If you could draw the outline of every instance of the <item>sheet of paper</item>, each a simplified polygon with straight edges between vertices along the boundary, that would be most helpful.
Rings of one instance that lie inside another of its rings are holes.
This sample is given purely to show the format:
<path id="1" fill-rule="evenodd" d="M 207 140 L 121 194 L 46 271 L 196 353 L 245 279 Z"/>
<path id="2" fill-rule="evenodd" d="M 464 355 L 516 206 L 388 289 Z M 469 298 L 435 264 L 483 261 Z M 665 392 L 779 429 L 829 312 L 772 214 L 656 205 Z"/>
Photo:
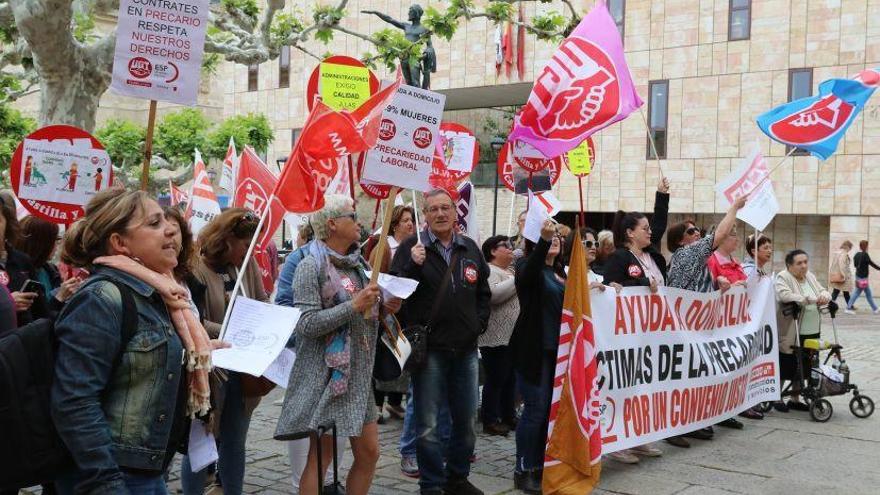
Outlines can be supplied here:
<path id="1" fill-rule="evenodd" d="M 215 366 L 260 377 L 281 352 L 293 331 L 301 315 L 300 310 L 290 307 L 278 306 L 242 297 L 237 297 L 224 336 L 223 340 L 231 344 L 231 348 L 215 350 L 212 354 L 212 361 Z"/>
<path id="2" fill-rule="evenodd" d="M 212 463 L 218 460 L 218 453 L 215 439 L 212 433 L 206 430 L 205 425 L 201 420 L 195 419 L 190 422 L 191 424 L 188 447 L 188 455 L 193 473 L 200 471 Z"/>
<path id="3" fill-rule="evenodd" d="M 388 348 L 397 360 L 402 370 L 412 350 L 411 344 L 402 333 L 397 334 L 397 338 L 393 340 L 389 337 L 389 333 L 384 326 L 380 326 L 381 338 L 382 343 Z"/>
<path id="4" fill-rule="evenodd" d="M 750 153 L 735 170 L 717 184 L 716 191 L 719 203 L 726 208 L 737 199 L 744 195 L 750 195 L 747 204 L 737 213 L 736 217 L 762 232 L 780 210 L 771 179 L 763 180 L 769 173 L 768 167 L 756 142 Z"/>
<path id="5" fill-rule="evenodd" d="M 538 199 L 536 195 L 529 191 L 528 194 L 529 202 L 529 206 L 523 230 L 523 236 L 530 241 L 537 243 L 540 237 L 541 229 L 543 224 L 546 219 L 550 218 L 548 211 Z"/>
<path id="6" fill-rule="evenodd" d="M 451 170 L 466 172 L 470 173 L 473 169 L 474 165 L 473 158 L 475 143 L 475 137 L 465 134 L 457 134 L 444 139 L 443 147 L 444 149 L 444 156 L 447 168 Z"/>
<path id="7" fill-rule="evenodd" d="M 279 386 L 286 389 L 287 387 L 291 371 L 296 358 L 296 354 L 291 349 L 285 348 L 281 352 L 265 371 L 263 376 Z"/>
<path id="8" fill-rule="evenodd" d="M 418 285 L 418 281 L 402 277 L 398 277 L 383 273 L 380 273 L 377 282 L 381 289 L 385 298 L 394 297 L 405 299 L 409 297 L 416 289 Z M 371 271 L 365 271 L 366 277 L 371 277 Z"/>

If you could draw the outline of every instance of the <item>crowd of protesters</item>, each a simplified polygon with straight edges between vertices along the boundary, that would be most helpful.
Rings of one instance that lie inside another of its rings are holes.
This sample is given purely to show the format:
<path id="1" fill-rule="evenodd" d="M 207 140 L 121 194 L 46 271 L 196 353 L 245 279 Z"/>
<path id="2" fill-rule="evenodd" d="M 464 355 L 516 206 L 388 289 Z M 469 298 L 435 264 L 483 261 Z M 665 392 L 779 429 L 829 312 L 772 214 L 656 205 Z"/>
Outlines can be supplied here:
<path id="1" fill-rule="evenodd" d="M 697 292 L 724 291 L 753 277 L 774 277 L 778 302 L 800 304 L 797 326 L 791 316 L 778 311 L 781 378 L 795 382 L 795 346 L 821 333 L 820 308 L 843 294 L 849 312 L 862 293 L 877 313 L 868 281 L 868 267 L 880 269 L 870 258 L 865 240 L 853 259 L 849 240 L 830 258 L 830 294 L 809 269 L 809 255 L 798 248 L 786 254 L 784 271 L 772 273 L 773 240 L 758 234 L 747 237 L 743 263 L 735 258 L 740 246 L 735 216 L 746 200 L 735 201 L 715 229 L 706 233 L 689 219 L 667 228 L 670 186 L 661 178 L 650 217 L 640 212 L 618 212 L 609 230 L 580 229 L 580 236 L 548 219 L 535 242 L 524 237 L 525 212 L 519 216 L 516 236 L 491 236 L 480 245 L 457 230 L 455 200 L 443 189 L 424 194 L 422 226 L 413 206 L 394 207 L 385 258 L 378 260 L 375 235 L 362 246 L 362 228 L 351 198 L 330 195 L 301 229 L 296 249 L 287 255 L 277 280 L 273 303 L 298 308 L 302 314 L 287 345 L 297 352 L 274 437 L 288 443 L 293 492 L 319 493 L 334 449 L 353 458 L 344 487 L 349 495 L 367 494 L 379 459 L 378 422 L 404 420 L 400 445 L 402 474 L 419 478 L 421 494 L 482 494 L 469 480 L 479 418 L 484 434 L 505 436 L 514 431 L 516 448 L 512 470 L 515 487 L 529 493 L 540 493 L 567 269 L 573 242 L 583 243 L 591 289 L 620 291 L 624 287 L 675 287 Z M 238 278 L 247 297 L 270 302 L 255 261 L 241 268 L 260 220 L 252 210 L 227 208 L 194 238 L 182 213 L 175 207 L 163 208 L 144 193 L 113 189 L 96 194 L 80 219 L 59 236 L 58 226 L 30 216 L 19 222 L 8 196 L 0 206 L 0 337 L 41 318 L 54 318 L 58 344 L 50 410 L 57 430 L 76 466 L 46 481 L 43 493 L 107 493 L 166 494 L 165 477 L 175 453 L 185 454 L 191 421 L 198 421 L 217 438 L 219 461 L 195 473 L 184 454 L 180 475 L 184 494 L 200 494 L 215 483 L 228 495 L 243 493 L 248 430 L 253 411 L 273 386 L 267 379 L 219 369 L 208 372 L 210 351 L 227 345 L 217 339 Z M 424 365 L 392 382 L 375 381 L 372 374 L 381 328 L 394 322 L 430 327 Z M 368 274 L 371 268 L 419 281 L 415 292 L 405 301 L 384 295 Z M 656 445 L 649 444 L 611 454 L 606 458 L 629 464 L 664 454 Z M 690 448 L 689 437 L 709 441 L 714 433 L 711 426 L 666 441 L 676 447 Z M 774 404 L 777 411 L 804 410 L 796 383 L 790 401 Z M 731 416 L 718 425 L 741 429 L 744 423 Z M 337 443 L 317 433 L 335 426 Z M 763 414 L 750 409 L 739 416 L 762 420 Z M 671 257 L 667 260 L 660 245 L 664 234 Z M 480 397 L 480 363 L 485 375 Z"/>

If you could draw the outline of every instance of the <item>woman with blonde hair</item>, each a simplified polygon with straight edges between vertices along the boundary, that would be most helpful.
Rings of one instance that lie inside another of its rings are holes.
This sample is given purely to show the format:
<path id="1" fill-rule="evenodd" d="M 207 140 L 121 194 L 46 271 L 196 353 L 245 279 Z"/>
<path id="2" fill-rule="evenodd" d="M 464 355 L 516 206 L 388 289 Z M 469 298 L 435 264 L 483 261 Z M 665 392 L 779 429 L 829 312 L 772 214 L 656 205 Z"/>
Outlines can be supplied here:
<path id="1" fill-rule="evenodd" d="M 55 481 L 59 493 L 116 493 L 167 494 L 163 475 L 176 450 L 184 445 L 188 419 L 207 414 L 210 404 L 208 376 L 212 346 L 205 331 L 190 312 L 185 290 L 170 276 L 177 263 L 172 231 L 159 205 L 144 192 L 112 189 L 96 194 L 86 207 L 85 216 L 67 231 L 61 259 L 72 265 L 89 269 L 91 275 L 65 305 L 54 327 L 59 340 L 51 396 L 51 413 L 58 432 L 73 457 L 76 467 Z"/>
<path id="2" fill-rule="evenodd" d="M 840 246 L 837 252 L 832 257 L 829 272 L 829 284 L 832 289 L 831 300 L 835 302 L 842 291 L 845 302 L 849 304 L 851 293 L 855 287 L 851 266 L 852 260 L 849 254 L 853 247 L 853 243 L 846 239 Z M 846 309 L 846 313 L 852 313 L 850 309 Z"/>
<path id="3" fill-rule="evenodd" d="M 399 310 L 401 300 L 392 298 L 383 305 L 378 286 L 370 282 L 365 273 L 370 268 L 359 252 L 360 227 L 350 197 L 328 194 L 323 209 L 310 215 L 310 223 L 316 234 L 309 253 L 298 265 L 294 278 L 294 304 L 302 313 L 294 331 L 297 357 L 292 371 L 274 438 L 281 440 L 310 439 L 308 459 L 300 481 L 300 493 L 309 494 L 318 492 L 317 465 L 328 466 L 332 452 L 332 438 L 326 435 L 319 438 L 316 431 L 335 424 L 338 436 L 349 438 L 354 461 L 347 478 L 346 491 L 349 495 L 366 495 L 371 484 L 379 454 L 376 410 L 372 394 L 371 379 L 377 342 L 378 316 Z M 317 442 L 321 442 L 322 459 L 317 458 Z"/>

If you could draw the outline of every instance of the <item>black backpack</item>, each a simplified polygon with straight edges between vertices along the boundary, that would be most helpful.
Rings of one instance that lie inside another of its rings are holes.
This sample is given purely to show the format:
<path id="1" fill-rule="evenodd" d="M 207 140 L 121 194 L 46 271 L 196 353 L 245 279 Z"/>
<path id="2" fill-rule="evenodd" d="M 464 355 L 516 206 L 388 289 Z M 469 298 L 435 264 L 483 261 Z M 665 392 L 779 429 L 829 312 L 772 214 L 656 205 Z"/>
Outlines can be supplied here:
<path id="1" fill-rule="evenodd" d="M 74 463 L 56 430 L 50 412 L 50 392 L 54 375 L 55 353 L 57 346 L 53 319 L 41 319 L 22 327 L 0 338 L 0 439 L 0 490 L 13 490 L 51 481 Z M 130 288 L 122 283 L 101 277 L 88 281 L 106 280 L 114 284 L 120 291 L 123 307 L 122 338 L 122 350 L 126 347 L 137 329 L 137 308 Z M 121 357 L 121 351 L 116 361 L 117 366 Z"/>

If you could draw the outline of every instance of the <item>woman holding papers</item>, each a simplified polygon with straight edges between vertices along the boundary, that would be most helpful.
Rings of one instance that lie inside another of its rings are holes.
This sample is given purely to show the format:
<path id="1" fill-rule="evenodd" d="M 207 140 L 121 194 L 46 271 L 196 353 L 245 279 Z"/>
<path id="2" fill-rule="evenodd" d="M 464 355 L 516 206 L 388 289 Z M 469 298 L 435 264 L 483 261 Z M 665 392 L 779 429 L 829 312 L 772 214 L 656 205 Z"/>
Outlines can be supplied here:
<path id="1" fill-rule="evenodd" d="M 67 231 L 61 259 L 74 266 L 87 268 L 92 274 L 64 306 L 55 325 L 58 343 L 50 409 L 56 428 L 77 466 L 59 477 L 55 485 L 60 493 L 167 493 L 163 475 L 176 450 L 184 444 L 188 418 L 206 414 L 210 405 L 208 377 L 212 344 L 201 325 L 188 313 L 189 303 L 185 290 L 172 280 L 171 271 L 178 265 L 172 229 L 159 205 L 144 192 L 113 189 L 96 194 L 85 209 L 86 215 Z"/>
<path id="2" fill-rule="evenodd" d="M 243 277 L 243 294 L 249 298 L 267 302 L 268 298 L 264 291 L 257 263 L 253 259 L 244 270 L 240 271 L 250 242 L 256 231 L 259 219 L 252 211 L 242 208 L 229 208 L 215 218 L 200 231 L 198 240 L 199 256 L 195 263 L 194 274 L 199 283 L 206 287 L 204 313 L 201 315 L 206 329 L 213 338 L 219 335 L 227 306 L 238 276 Z M 212 425 L 218 441 L 218 468 L 225 495 L 238 495 L 242 493 L 245 468 L 246 439 L 252 413 L 267 390 L 266 385 L 267 380 L 241 373 L 228 371 L 224 382 L 212 381 L 212 391 L 215 395 Z M 186 461 L 182 469 L 181 481 L 185 495 L 199 495 L 203 493 L 207 475 L 207 468 L 193 474 Z"/>
<path id="3" fill-rule="evenodd" d="M 385 311 L 398 311 L 401 301 L 397 299 L 386 301 L 383 308 L 380 290 L 364 273 L 370 268 L 359 252 L 360 227 L 350 197 L 328 194 L 323 209 L 310 216 L 316 239 L 310 246 L 310 254 L 301 261 L 294 276 L 294 306 L 303 312 L 295 330 L 297 358 L 291 372 L 290 381 L 275 434 L 275 439 L 288 440 L 308 437 L 311 441 L 308 461 L 300 481 L 300 493 L 309 494 L 318 492 L 317 460 L 317 442 L 322 442 L 322 467 L 331 463 L 332 440 L 330 436 L 316 437 L 317 427 L 335 425 L 339 436 L 350 438 L 354 461 L 345 484 L 348 495 L 366 495 L 371 484 L 379 454 L 377 427 L 377 411 L 374 404 L 371 379 L 377 340 L 378 316 Z"/>

